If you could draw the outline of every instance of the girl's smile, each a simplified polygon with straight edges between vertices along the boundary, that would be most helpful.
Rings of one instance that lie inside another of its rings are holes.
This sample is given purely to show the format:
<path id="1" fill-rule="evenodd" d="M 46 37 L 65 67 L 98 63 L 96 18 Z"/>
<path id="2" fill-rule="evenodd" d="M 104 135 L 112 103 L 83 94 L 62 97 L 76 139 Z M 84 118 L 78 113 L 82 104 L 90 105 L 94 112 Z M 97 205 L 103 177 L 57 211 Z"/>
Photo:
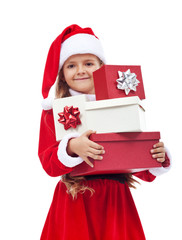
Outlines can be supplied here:
<path id="1" fill-rule="evenodd" d="M 87 94 L 93 94 L 95 93 L 93 77 L 93 72 L 101 67 L 101 63 L 99 59 L 95 55 L 89 54 L 78 54 L 70 57 L 66 60 L 63 66 L 63 71 L 64 79 L 67 83 L 71 89 Z"/>
<path id="2" fill-rule="evenodd" d="M 78 79 L 73 79 L 76 80 L 86 80 L 90 78 L 76 78 Z"/>

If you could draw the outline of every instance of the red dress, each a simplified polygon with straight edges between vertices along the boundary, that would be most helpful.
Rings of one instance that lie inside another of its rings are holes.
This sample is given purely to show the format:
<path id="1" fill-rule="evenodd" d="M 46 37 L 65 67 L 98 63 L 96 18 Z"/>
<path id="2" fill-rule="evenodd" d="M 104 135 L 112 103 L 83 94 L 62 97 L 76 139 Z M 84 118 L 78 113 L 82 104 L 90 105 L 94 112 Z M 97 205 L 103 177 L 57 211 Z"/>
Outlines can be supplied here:
<path id="1" fill-rule="evenodd" d="M 79 193 L 77 199 L 73 200 L 71 196 L 66 193 L 66 186 L 60 181 L 58 182 L 53 199 L 41 236 L 41 240 L 73 240 L 71 239 L 85 240 L 144 240 L 145 238 L 141 223 L 132 197 L 127 183 L 120 183 L 119 181 L 108 179 L 97 179 L 93 180 L 89 180 L 84 183 L 93 188 L 95 192 L 92 197 L 88 190 L 83 194 Z M 52 110 L 47 111 L 43 111 L 41 122 L 39 148 L 39 156 L 44 170 L 51 176 L 59 176 L 71 172 L 72 168 L 65 167 L 58 158 L 57 153 L 59 142 L 56 143 Z M 156 178 L 148 170 L 143 172 L 137 173 L 135 175 L 140 178 L 147 181 L 152 181 Z"/>

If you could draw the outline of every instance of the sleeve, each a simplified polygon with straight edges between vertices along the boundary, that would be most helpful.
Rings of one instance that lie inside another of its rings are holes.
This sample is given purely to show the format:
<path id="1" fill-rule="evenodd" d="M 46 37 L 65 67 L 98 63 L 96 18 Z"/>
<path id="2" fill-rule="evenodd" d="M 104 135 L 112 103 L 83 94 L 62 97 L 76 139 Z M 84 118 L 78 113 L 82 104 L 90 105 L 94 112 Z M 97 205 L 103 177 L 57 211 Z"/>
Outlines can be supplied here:
<path id="1" fill-rule="evenodd" d="M 60 175 L 66 174 L 72 171 L 74 166 L 78 165 L 79 164 L 84 161 L 79 157 L 72 157 L 68 155 L 66 150 L 69 139 L 80 136 L 76 133 L 67 135 L 63 138 L 61 142 L 57 142 L 56 140 L 54 124 L 53 115 L 52 109 L 47 111 L 43 110 L 42 114 L 40 127 L 39 142 L 38 154 L 43 168 L 46 172 L 49 175 L 53 177 L 62 176 Z"/>
<path id="2" fill-rule="evenodd" d="M 170 170 L 171 166 L 171 156 L 169 151 L 165 146 L 166 153 L 165 157 L 165 161 L 162 163 L 162 167 L 158 168 L 152 168 L 148 170 L 139 172 L 133 173 L 133 175 L 139 178 L 144 181 L 151 182 L 154 180 L 155 180 L 156 177 L 168 172 Z"/>

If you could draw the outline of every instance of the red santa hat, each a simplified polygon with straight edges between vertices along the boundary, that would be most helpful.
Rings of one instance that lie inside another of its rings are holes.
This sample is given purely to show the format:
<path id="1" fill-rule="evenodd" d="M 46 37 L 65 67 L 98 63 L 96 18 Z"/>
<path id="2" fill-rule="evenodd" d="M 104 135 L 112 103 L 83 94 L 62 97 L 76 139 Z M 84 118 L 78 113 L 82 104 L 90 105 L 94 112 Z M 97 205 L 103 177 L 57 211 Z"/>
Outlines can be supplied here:
<path id="1" fill-rule="evenodd" d="M 79 26 L 74 24 L 66 28 L 53 42 L 49 50 L 45 67 L 43 79 L 42 92 L 43 98 L 45 99 L 48 97 L 49 91 L 52 86 L 55 82 L 59 71 L 62 67 L 65 61 L 71 56 L 77 54 L 88 54 L 88 53 L 96 55 L 99 59 L 105 62 L 104 53 L 100 41 L 95 35 L 91 28 L 82 28 Z"/>

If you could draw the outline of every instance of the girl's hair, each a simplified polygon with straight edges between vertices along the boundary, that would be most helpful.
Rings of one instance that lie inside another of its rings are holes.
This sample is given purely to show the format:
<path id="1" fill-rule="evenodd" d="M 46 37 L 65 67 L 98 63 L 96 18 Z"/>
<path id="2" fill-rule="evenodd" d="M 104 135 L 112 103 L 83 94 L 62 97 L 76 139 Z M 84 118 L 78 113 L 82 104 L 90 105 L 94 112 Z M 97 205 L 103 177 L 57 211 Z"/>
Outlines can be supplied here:
<path id="1" fill-rule="evenodd" d="M 86 190 L 89 190 L 92 196 L 94 192 L 94 189 L 91 188 L 86 185 L 85 186 L 86 180 L 84 177 L 73 177 L 69 175 L 71 174 L 66 174 L 62 176 L 62 182 L 66 185 L 68 194 L 71 194 L 72 198 L 75 199 L 77 198 L 77 194 L 79 193 L 83 194 Z M 56 94 L 55 92 L 56 98 L 62 98 L 66 97 L 71 96 L 69 92 L 69 87 L 64 78 L 63 69 L 61 69 L 58 74 L 58 77 L 56 83 Z M 134 184 L 139 182 L 133 178 L 132 174 L 124 174 L 127 183 L 129 187 L 136 188 Z"/>
<path id="2" fill-rule="evenodd" d="M 75 199 L 77 198 L 77 194 L 80 193 L 82 194 L 85 193 L 86 190 L 89 190 L 91 194 L 91 197 L 95 191 L 91 188 L 84 184 L 87 182 L 84 180 L 87 180 L 83 177 L 82 176 L 78 177 L 73 177 L 69 175 L 71 174 L 66 174 L 62 176 L 62 182 L 66 185 L 67 189 L 67 193 L 70 194 L 71 194 L 72 198 Z"/>
<path id="3" fill-rule="evenodd" d="M 67 83 L 64 78 L 63 69 L 61 69 L 58 74 L 58 77 L 56 83 L 56 94 L 55 92 L 56 98 L 62 98 L 70 96 L 69 89 L 69 87 Z"/>

